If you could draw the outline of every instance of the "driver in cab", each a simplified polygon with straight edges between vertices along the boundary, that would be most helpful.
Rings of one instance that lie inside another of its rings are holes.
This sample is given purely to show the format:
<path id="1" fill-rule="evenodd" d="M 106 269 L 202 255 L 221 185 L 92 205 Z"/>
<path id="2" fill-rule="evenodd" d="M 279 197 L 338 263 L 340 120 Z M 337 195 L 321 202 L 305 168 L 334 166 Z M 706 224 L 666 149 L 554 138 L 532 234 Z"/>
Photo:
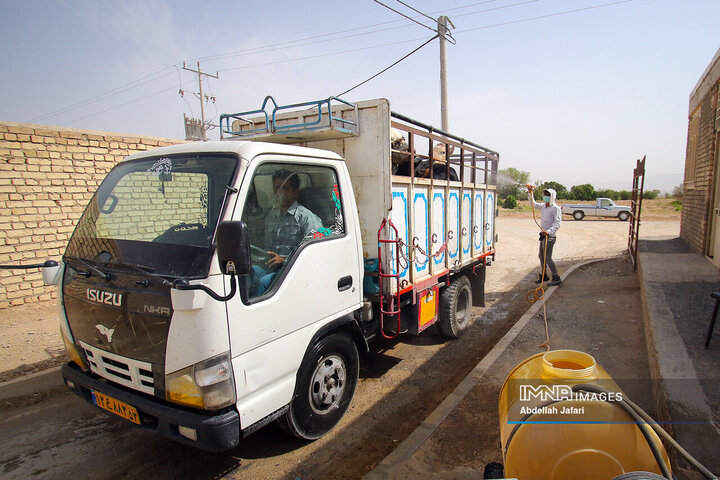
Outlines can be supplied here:
<path id="1" fill-rule="evenodd" d="M 304 238 L 311 236 L 313 231 L 322 228 L 322 223 L 319 217 L 311 211 L 298 203 L 300 180 L 297 174 L 284 170 L 277 170 L 272 177 L 274 196 L 276 204 L 267 216 L 265 223 L 265 242 L 268 258 L 264 266 L 252 265 L 255 283 L 255 296 L 263 294 L 271 284 L 288 257 L 299 245 Z"/>

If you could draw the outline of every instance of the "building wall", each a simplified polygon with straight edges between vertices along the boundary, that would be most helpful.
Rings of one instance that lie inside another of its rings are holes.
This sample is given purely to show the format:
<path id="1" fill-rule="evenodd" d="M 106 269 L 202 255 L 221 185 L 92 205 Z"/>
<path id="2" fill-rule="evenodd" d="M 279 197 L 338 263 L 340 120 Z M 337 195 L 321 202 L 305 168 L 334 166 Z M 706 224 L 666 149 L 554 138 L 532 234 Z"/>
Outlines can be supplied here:
<path id="1" fill-rule="evenodd" d="M 714 169 L 715 171 L 715 124 L 717 97 L 717 89 L 713 89 L 701 100 L 700 107 L 699 126 L 697 140 L 697 151 L 693 175 L 687 175 L 688 163 L 688 155 L 686 155 L 686 177 L 684 183 L 683 205 L 681 219 L 681 236 L 693 249 L 702 254 L 706 254 L 706 244 L 710 231 L 709 214 L 711 209 Z"/>
<path id="2" fill-rule="evenodd" d="M 180 140 L 15 123 L 0 121 L 0 264 L 41 263 L 48 259 L 59 260 L 83 210 L 107 172 L 119 161 L 128 155 L 156 147 L 182 143 Z M 48 299 L 56 297 L 55 287 L 44 287 L 39 269 L 26 270 L 0 270 L 0 308 Z"/>
<path id="3" fill-rule="evenodd" d="M 720 116 L 718 98 L 718 89 L 720 85 L 720 49 L 701 77 L 690 96 L 688 124 L 688 138 L 685 167 L 684 189 L 680 236 L 698 253 L 707 254 L 712 226 L 711 217 L 717 156 L 716 147 L 718 120 Z M 698 114 L 697 139 L 692 138 L 692 120 Z"/>

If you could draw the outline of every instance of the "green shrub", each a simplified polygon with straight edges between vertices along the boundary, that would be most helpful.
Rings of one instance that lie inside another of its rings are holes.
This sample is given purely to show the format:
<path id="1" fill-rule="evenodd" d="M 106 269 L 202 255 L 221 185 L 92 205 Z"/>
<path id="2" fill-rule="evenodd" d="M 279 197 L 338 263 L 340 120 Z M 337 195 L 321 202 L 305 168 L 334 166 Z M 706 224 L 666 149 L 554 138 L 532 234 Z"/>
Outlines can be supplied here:
<path id="1" fill-rule="evenodd" d="M 675 211 L 681 211 L 682 207 L 682 201 L 678 200 L 674 200 L 670 203 L 674 207 Z"/>
<path id="2" fill-rule="evenodd" d="M 517 207 L 517 200 L 515 196 L 513 195 L 508 195 L 505 199 L 502 204 L 502 207 L 508 209 L 513 209 Z"/>

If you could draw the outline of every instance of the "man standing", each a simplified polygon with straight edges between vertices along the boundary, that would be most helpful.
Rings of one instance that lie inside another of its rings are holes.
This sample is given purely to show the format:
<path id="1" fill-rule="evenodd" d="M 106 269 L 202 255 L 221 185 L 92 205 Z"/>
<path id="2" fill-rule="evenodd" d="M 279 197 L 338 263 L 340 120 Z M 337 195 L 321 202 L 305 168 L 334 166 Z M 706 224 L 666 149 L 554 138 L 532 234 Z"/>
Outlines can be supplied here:
<path id="1" fill-rule="evenodd" d="M 556 241 L 556 234 L 562 223 L 562 217 L 561 208 L 555 203 L 556 195 L 555 189 L 547 189 L 543 191 L 543 203 L 538 203 L 534 201 L 533 194 L 533 187 L 529 186 L 528 191 L 528 198 L 532 205 L 541 212 L 541 220 L 540 225 L 541 231 L 539 239 L 540 243 L 539 250 L 539 256 L 541 268 L 541 272 L 538 280 L 534 283 L 540 283 L 550 280 L 548 284 L 550 287 L 563 284 L 552 257 L 553 248 Z M 547 268 L 551 269 L 552 275 L 551 280 L 547 275 Z"/>

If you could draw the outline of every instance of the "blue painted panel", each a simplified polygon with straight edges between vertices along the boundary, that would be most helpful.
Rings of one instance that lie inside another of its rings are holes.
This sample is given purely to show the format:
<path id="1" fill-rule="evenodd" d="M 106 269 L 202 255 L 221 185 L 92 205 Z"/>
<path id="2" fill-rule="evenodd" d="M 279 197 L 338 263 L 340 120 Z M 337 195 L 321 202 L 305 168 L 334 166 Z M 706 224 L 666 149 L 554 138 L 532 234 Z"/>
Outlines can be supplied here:
<path id="1" fill-rule="evenodd" d="M 474 217 L 473 228 L 476 226 L 478 228 L 478 232 L 473 234 L 474 241 L 474 245 L 476 250 L 482 251 L 483 245 L 483 235 L 484 230 L 483 213 L 483 206 L 484 202 L 482 193 L 476 193 L 475 198 L 475 209 L 476 209 Z"/>
<path id="2" fill-rule="evenodd" d="M 418 243 L 423 250 L 427 253 L 429 253 L 429 236 L 428 211 L 427 194 L 423 193 L 415 193 L 413 208 L 416 216 L 422 211 L 421 215 L 424 219 L 425 229 L 424 238 L 416 234 L 418 238 Z M 415 264 L 416 272 L 420 273 L 428 269 L 429 263 L 426 258 L 421 256 L 421 262 L 425 263 L 416 262 Z M 421 226 L 415 221 L 415 229 L 419 228 Z"/>
<path id="3" fill-rule="evenodd" d="M 454 237 L 453 241 L 455 242 L 455 248 L 454 252 L 450 252 L 448 244 L 448 250 L 450 258 L 454 258 L 458 256 L 459 251 L 460 227 L 460 218 L 459 197 L 457 192 L 451 192 L 449 196 L 448 208 L 454 210 L 457 220 L 456 225 L 452 228 Z"/>
<path id="4" fill-rule="evenodd" d="M 486 223 L 490 226 L 486 231 L 486 246 L 490 247 L 492 245 L 494 236 L 494 211 L 495 207 L 494 202 L 494 195 L 492 192 L 488 192 L 487 196 L 486 217 Z"/>
<path id="5" fill-rule="evenodd" d="M 408 243 L 408 219 L 407 196 L 405 191 L 393 191 L 393 210 L 392 214 L 393 222 L 398 229 L 400 237 L 406 246 Z M 396 261 L 393 248 L 391 256 L 391 266 L 393 274 L 397 274 L 396 267 Z M 407 273 L 407 266 L 403 266 L 401 257 L 400 265 L 402 270 L 398 273 L 404 277 Z M 402 208 L 398 209 L 394 208 L 396 200 L 402 201 Z"/>
<path id="6" fill-rule="evenodd" d="M 472 226 L 472 199 L 470 193 L 467 192 L 463 194 L 463 204 L 470 210 L 466 213 L 468 221 L 466 226 L 468 229 L 468 240 L 463 247 L 463 253 L 467 255 L 470 251 L 471 246 Z"/>
<path id="7" fill-rule="evenodd" d="M 446 241 L 445 222 L 445 201 L 444 194 L 436 191 L 433 195 L 433 207 L 434 215 L 437 215 L 437 211 L 439 210 L 440 214 L 440 220 L 439 224 L 442 226 L 440 231 L 434 231 L 433 233 L 437 234 L 438 240 L 441 245 Z M 437 265 L 443 264 L 445 260 L 445 252 L 434 259 L 434 264 Z M 439 202 L 440 208 L 436 209 L 436 202 Z M 435 221 L 439 218 L 436 216 Z"/>

